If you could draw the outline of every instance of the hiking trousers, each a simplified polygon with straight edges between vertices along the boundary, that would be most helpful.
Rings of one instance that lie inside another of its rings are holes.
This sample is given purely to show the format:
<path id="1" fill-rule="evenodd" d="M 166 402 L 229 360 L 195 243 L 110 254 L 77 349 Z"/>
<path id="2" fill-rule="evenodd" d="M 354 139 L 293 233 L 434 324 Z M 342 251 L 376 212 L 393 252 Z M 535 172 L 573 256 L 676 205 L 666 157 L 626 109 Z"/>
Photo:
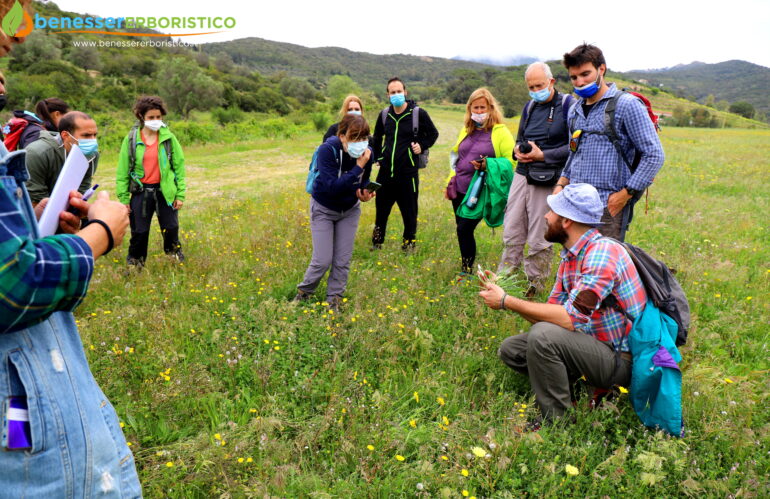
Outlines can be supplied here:
<path id="1" fill-rule="evenodd" d="M 149 237 L 153 214 L 157 209 L 158 220 L 163 236 L 165 253 L 174 254 L 182 248 L 178 237 L 179 232 L 178 211 L 169 206 L 161 191 L 159 184 L 145 184 L 142 192 L 132 194 L 130 202 L 131 212 L 129 216 L 131 235 L 127 259 L 132 258 L 144 262 L 147 256 Z"/>
<path id="2" fill-rule="evenodd" d="M 524 270 L 529 280 L 539 291 L 543 289 L 550 273 L 553 252 L 551 243 L 547 242 L 544 238 L 546 227 L 545 215 L 549 210 L 546 198 L 552 193 L 553 187 L 532 185 L 528 183 L 525 175 L 515 173 L 511 186 L 505 212 L 503 231 L 504 250 L 498 269 L 500 271 L 510 268 L 517 270 L 524 262 Z M 528 254 L 524 256 L 524 244 L 528 244 Z"/>
<path id="3" fill-rule="evenodd" d="M 416 238 L 418 207 L 419 175 L 409 177 L 401 177 L 384 180 L 375 198 L 376 213 L 372 241 L 373 245 L 380 245 L 384 243 L 388 220 L 393 206 L 397 203 L 401 213 L 404 227 L 403 236 L 403 244 L 409 244 L 413 245 Z"/>
<path id="4" fill-rule="evenodd" d="M 328 209 L 311 197 L 310 204 L 310 222 L 313 245 L 313 251 L 310 263 L 304 275 L 303 281 L 297 286 L 299 290 L 309 294 L 313 294 L 326 272 L 331 268 L 327 285 L 327 299 L 337 296 L 342 296 L 346 288 L 355 237 L 361 213 L 360 202 L 345 212 L 336 211 Z"/>
<path id="5" fill-rule="evenodd" d="M 569 330 L 548 322 L 538 322 L 532 326 L 529 332 L 506 338 L 502 343 L 498 352 L 500 359 L 509 367 L 528 376 L 539 407 L 544 418 L 553 419 L 561 417 L 568 408 L 572 407 L 570 387 L 573 382 L 582 376 L 586 378 L 588 384 L 598 388 L 609 388 L 616 385 L 629 386 L 631 378 L 631 360 L 627 354 L 617 354 L 609 343 L 602 342 L 587 334 Z"/>

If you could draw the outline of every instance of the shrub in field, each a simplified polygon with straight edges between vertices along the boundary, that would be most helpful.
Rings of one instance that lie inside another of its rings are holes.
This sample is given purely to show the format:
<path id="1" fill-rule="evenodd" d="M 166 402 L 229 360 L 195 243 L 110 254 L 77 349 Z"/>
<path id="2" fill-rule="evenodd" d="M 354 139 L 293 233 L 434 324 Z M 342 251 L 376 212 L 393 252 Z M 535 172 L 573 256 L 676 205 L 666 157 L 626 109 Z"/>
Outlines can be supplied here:
<path id="1" fill-rule="evenodd" d="M 239 108 L 235 107 L 221 108 L 221 107 L 213 110 L 211 114 L 214 119 L 221 125 L 225 125 L 241 121 L 244 119 L 244 113 Z"/>
<path id="2" fill-rule="evenodd" d="M 322 132 L 326 130 L 330 124 L 331 118 L 326 112 L 317 112 L 312 114 L 311 115 L 311 120 L 316 131 Z"/>

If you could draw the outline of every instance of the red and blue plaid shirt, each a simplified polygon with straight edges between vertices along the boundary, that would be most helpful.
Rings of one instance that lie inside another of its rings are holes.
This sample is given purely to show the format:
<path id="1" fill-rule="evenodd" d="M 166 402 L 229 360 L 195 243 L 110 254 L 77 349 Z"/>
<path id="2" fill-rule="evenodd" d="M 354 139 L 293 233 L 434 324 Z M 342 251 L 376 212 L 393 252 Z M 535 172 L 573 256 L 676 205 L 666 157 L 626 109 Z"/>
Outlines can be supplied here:
<path id="1" fill-rule="evenodd" d="M 641 315 L 647 301 L 647 297 L 643 284 L 629 255 L 621 245 L 602 236 L 596 229 L 589 229 L 571 248 L 564 248 L 561 253 L 562 261 L 559 267 L 555 283 L 548 302 L 564 306 L 576 331 L 591 335 L 600 341 L 610 342 L 618 351 L 630 352 L 627 337 L 632 325 L 626 314 L 634 320 Z M 603 306 L 603 301 L 613 295 L 618 306 Z M 580 304 L 574 303 L 581 294 L 589 300 L 580 299 Z M 592 310 L 586 310 L 586 301 L 594 306 Z"/>

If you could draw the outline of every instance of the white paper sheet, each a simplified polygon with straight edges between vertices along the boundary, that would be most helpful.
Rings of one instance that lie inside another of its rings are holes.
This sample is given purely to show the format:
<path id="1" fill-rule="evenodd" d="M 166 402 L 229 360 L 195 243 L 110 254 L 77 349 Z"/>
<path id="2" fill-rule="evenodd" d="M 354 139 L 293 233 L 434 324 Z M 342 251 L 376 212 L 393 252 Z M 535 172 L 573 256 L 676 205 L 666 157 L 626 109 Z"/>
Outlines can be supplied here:
<path id="1" fill-rule="evenodd" d="M 68 208 L 69 192 L 79 188 L 89 166 L 89 162 L 82 152 L 77 146 L 73 146 L 69 153 L 42 215 L 38 223 L 40 237 L 44 237 L 52 235 L 56 233 L 59 222 L 59 214 Z"/>

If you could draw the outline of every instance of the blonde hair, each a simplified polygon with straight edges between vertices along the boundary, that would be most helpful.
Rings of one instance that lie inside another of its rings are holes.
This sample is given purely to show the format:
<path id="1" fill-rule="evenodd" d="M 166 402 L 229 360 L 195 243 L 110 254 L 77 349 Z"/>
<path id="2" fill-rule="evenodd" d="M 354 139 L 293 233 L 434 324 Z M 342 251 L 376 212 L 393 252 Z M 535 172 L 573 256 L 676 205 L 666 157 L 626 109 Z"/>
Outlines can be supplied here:
<path id="1" fill-rule="evenodd" d="M 467 102 L 464 123 L 466 131 L 469 135 L 477 128 L 471 117 L 471 106 L 472 102 L 480 98 L 484 98 L 487 102 L 488 108 L 488 115 L 483 128 L 490 131 L 495 125 L 503 122 L 503 113 L 502 109 L 490 91 L 485 87 L 481 87 L 474 91 L 470 96 Z"/>
<path id="2" fill-rule="evenodd" d="M 348 113 L 348 109 L 350 102 L 355 101 L 360 105 L 362 113 L 363 115 L 364 107 L 363 102 L 358 96 L 354 95 L 348 95 L 344 100 L 342 106 L 340 110 L 339 115 L 341 121 Z"/>

